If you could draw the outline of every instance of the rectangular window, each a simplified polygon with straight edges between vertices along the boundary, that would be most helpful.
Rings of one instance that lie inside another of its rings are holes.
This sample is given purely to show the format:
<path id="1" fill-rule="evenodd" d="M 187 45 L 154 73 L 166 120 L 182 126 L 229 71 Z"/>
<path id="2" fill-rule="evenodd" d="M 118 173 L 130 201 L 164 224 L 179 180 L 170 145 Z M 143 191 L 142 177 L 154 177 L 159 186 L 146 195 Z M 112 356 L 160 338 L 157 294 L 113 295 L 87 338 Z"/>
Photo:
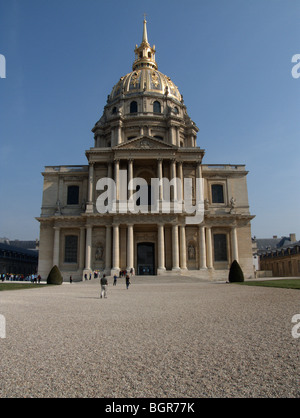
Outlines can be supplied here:
<path id="1" fill-rule="evenodd" d="M 227 255 L 227 243 L 226 234 L 214 234 L 214 257 L 215 261 L 226 261 L 228 260 Z"/>
<path id="2" fill-rule="evenodd" d="M 212 203 L 224 203 L 224 196 L 223 189 L 223 185 L 217 184 L 211 186 L 212 196 Z"/>
<path id="3" fill-rule="evenodd" d="M 67 204 L 70 205 L 78 205 L 79 203 L 79 186 L 69 186 L 68 189 L 67 200 Z"/>
<path id="4" fill-rule="evenodd" d="M 77 263 L 78 242 L 78 237 L 76 236 L 71 235 L 65 237 L 65 258 L 64 262 L 67 263 Z"/>

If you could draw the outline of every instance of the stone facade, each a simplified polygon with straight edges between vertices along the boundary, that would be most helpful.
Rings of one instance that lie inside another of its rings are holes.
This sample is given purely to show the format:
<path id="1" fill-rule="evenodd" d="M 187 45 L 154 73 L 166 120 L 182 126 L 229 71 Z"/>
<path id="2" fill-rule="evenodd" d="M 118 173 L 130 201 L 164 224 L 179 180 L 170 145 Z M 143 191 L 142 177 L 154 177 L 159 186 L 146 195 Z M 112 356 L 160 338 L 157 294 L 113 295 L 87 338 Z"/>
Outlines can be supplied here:
<path id="1" fill-rule="evenodd" d="M 137 274 L 188 274 L 215 280 L 227 278 L 229 266 L 234 259 L 239 261 L 247 278 L 253 275 L 250 222 L 254 216 L 250 216 L 246 180 L 247 172 L 244 165 L 203 165 L 204 150 L 196 145 L 198 128 L 190 118 L 178 89 L 169 78 L 158 71 L 155 59 L 155 50 L 148 42 L 146 20 L 141 45 L 135 49 L 136 58 L 133 65 L 133 71 L 120 79 L 108 97 L 103 114 L 92 130 L 94 134 L 94 146 L 85 152 L 88 164 L 84 166 L 53 166 L 45 168 L 42 208 L 40 218 L 40 244 L 39 273 L 45 278 L 53 265 L 57 265 L 67 280 L 70 273 L 76 281 L 96 270 L 104 272 L 109 275 L 133 268 Z M 152 193 L 151 180 L 155 178 L 161 180 L 178 178 L 183 182 L 170 187 L 170 196 L 165 195 L 169 192 L 160 185 L 155 201 L 155 210 L 148 204 L 143 214 L 144 203 L 140 202 L 140 213 L 134 213 L 123 209 L 134 192 L 127 187 L 130 181 L 139 177 L 145 180 L 148 193 Z M 191 195 L 192 203 L 197 203 L 197 178 L 202 179 L 203 189 L 202 199 L 204 220 L 194 222 L 183 206 L 186 191 L 182 186 L 184 179 L 192 179 Z M 104 191 L 115 204 L 116 212 L 99 213 L 96 202 Z M 105 188 L 100 188 L 98 181 L 105 178 L 113 179 L 116 186 L 113 197 Z M 170 202 L 170 209 L 168 213 L 162 208 L 165 201 Z"/>

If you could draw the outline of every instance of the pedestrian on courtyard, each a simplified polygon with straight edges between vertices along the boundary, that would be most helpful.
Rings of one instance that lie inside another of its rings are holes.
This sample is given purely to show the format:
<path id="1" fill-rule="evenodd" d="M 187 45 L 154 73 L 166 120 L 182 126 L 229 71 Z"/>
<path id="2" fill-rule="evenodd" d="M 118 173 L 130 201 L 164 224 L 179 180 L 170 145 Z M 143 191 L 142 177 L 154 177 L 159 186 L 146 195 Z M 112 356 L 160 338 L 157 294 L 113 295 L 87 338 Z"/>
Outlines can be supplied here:
<path id="1" fill-rule="evenodd" d="M 114 278 L 114 280 L 113 285 L 116 286 L 117 282 L 117 276 L 115 273 Z"/>
<path id="2" fill-rule="evenodd" d="M 100 298 L 105 297 L 103 298 L 107 298 L 107 290 L 108 282 L 105 274 L 104 274 L 100 281 L 101 285 L 101 289 Z"/>
<path id="3" fill-rule="evenodd" d="M 70 284 L 72 284 L 72 276 L 70 276 Z"/>
<path id="4" fill-rule="evenodd" d="M 128 290 L 130 283 L 130 278 L 128 274 L 126 276 L 126 287 Z"/>

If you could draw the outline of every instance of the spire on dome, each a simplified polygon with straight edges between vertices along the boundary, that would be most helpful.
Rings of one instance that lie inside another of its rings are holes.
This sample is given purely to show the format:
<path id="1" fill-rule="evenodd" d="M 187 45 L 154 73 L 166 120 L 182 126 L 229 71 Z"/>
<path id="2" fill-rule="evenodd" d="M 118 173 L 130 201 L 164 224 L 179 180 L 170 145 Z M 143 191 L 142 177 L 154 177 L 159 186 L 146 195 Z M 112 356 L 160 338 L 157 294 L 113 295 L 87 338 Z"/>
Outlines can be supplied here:
<path id="1" fill-rule="evenodd" d="M 146 14 L 144 14 L 144 23 L 143 36 L 142 43 L 148 43 L 147 27 Z"/>
<path id="2" fill-rule="evenodd" d="M 157 69 L 157 65 L 155 59 L 155 45 L 153 45 L 152 49 L 148 41 L 147 26 L 146 15 L 144 15 L 143 28 L 143 36 L 141 45 L 138 48 L 137 44 L 134 53 L 135 51 L 135 60 L 133 64 L 133 70 L 144 68 L 152 68 Z"/>

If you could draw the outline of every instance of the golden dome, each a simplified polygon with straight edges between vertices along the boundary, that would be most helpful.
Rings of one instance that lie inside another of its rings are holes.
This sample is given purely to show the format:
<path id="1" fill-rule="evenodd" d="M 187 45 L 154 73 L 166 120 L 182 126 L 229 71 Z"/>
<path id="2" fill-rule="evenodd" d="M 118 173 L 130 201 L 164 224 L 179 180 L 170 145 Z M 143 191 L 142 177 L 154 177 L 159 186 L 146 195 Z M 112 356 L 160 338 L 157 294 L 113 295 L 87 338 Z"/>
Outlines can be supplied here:
<path id="1" fill-rule="evenodd" d="M 164 95 L 172 98 L 180 102 L 182 97 L 177 87 L 173 83 L 170 78 L 158 71 L 155 59 L 155 46 L 151 47 L 148 41 L 146 22 L 144 18 L 144 25 L 142 42 L 139 48 L 136 44 L 135 53 L 135 60 L 133 64 L 133 71 L 125 76 L 120 78 L 119 82 L 114 86 L 109 97 L 109 102 L 111 102 L 122 97 L 129 97 L 141 93 L 151 93 L 155 95 Z"/>
<path id="2" fill-rule="evenodd" d="M 129 96 L 133 96 L 139 93 L 153 93 L 154 95 L 158 94 L 173 98 L 180 102 L 182 98 L 180 93 L 177 87 L 173 83 L 170 78 L 163 74 L 157 70 L 145 68 L 134 71 L 128 74 L 121 78 L 119 82 L 114 86 L 111 93 L 109 97 L 109 102 L 113 101 L 118 98 L 122 95 Z"/>

